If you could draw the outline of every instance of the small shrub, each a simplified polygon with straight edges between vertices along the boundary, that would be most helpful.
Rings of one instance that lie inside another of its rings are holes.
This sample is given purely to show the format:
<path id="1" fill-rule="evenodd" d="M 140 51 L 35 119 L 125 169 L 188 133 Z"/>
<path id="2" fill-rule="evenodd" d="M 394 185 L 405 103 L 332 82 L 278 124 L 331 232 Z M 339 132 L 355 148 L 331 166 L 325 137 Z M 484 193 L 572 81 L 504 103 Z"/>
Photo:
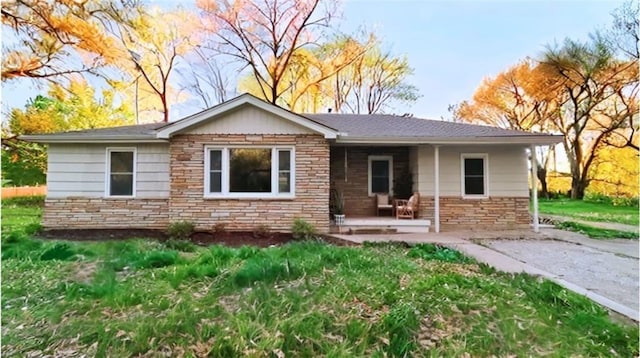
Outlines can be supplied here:
<path id="1" fill-rule="evenodd" d="M 407 255 L 412 258 L 421 258 L 427 260 L 435 260 L 454 263 L 470 263 L 474 261 L 458 251 L 437 245 L 429 244 L 419 244 L 410 249 Z"/>
<path id="2" fill-rule="evenodd" d="M 167 230 L 167 233 L 171 239 L 183 240 L 189 238 L 192 233 L 194 232 L 195 228 L 193 223 L 189 221 L 178 221 L 170 224 Z"/>
<path id="3" fill-rule="evenodd" d="M 270 227 L 267 225 L 263 224 L 258 226 L 253 230 L 253 236 L 256 238 L 266 238 L 270 235 L 271 231 Z"/>
<path id="4" fill-rule="evenodd" d="M 183 252 L 192 252 L 196 251 L 196 245 L 189 241 L 185 240 L 182 240 L 170 239 L 166 241 L 165 240 L 164 244 L 166 248 Z"/>
<path id="5" fill-rule="evenodd" d="M 316 234 L 316 228 L 311 224 L 300 218 L 296 218 L 293 223 L 292 228 L 292 235 L 293 239 L 298 240 L 310 240 L 315 238 Z"/>
<path id="6" fill-rule="evenodd" d="M 55 243 L 53 246 L 47 249 L 40 255 L 40 259 L 44 261 L 52 260 L 56 260 L 65 261 L 72 259 L 76 253 L 74 249 L 67 243 Z"/>
<path id="7" fill-rule="evenodd" d="M 153 251 L 146 253 L 135 263 L 135 267 L 140 269 L 151 268 L 159 268 L 169 266 L 176 264 L 179 260 L 178 253 L 175 251 Z"/>

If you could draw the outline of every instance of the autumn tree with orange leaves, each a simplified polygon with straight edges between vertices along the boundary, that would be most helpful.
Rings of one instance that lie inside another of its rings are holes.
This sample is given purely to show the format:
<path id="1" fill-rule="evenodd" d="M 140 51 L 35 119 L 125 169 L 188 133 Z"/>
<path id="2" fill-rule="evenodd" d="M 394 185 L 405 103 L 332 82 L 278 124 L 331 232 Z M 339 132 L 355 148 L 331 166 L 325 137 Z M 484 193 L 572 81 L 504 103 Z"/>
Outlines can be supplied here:
<path id="1" fill-rule="evenodd" d="M 109 6 L 117 6 L 118 11 L 125 11 L 124 5 L 102 1 L 83 1 L 61 0 L 53 1 L 31 0 L 8 0 L 2 2 L 1 14 L 3 27 L 13 37 L 8 48 L 6 36 L 3 40 L 5 43 L 2 64 L 2 81 L 23 77 L 39 79 L 51 79 L 64 75 L 92 72 L 102 66 L 116 63 L 122 56 L 114 38 L 105 32 L 104 21 L 110 21 L 110 17 L 104 10 Z M 75 59 L 70 60 L 69 52 L 76 54 Z"/>

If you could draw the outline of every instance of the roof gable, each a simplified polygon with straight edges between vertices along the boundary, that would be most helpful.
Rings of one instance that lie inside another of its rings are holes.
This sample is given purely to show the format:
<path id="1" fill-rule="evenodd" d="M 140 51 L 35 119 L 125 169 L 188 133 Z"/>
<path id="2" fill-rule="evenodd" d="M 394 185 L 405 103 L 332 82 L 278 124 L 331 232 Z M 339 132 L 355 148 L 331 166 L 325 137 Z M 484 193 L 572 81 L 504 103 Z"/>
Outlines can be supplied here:
<path id="1" fill-rule="evenodd" d="M 248 106 L 252 106 L 299 127 L 301 127 L 309 131 L 321 134 L 328 139 L 335 139 L 339 133 L 336 130 L 324 124 L 321 124 L 313 120 L 283 109 L 279 107 L 263 101 L 249 94 L 244 94 L 233 99 L 216 106 L 160 128 L 157 132 L 157 138 L 162 139 L 168 139 L 175 134 L 179 133 L 202 126 L 208 122 L 220 119 L 236 110 Z"/>

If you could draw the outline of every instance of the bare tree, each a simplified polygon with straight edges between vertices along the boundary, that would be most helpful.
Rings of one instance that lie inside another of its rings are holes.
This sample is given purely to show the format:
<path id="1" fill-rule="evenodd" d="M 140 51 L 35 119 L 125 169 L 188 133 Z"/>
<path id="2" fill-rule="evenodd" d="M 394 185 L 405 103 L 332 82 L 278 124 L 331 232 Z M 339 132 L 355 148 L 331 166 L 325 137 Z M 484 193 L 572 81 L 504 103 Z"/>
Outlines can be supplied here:
<path id="1" fill-rule="evenodd" d="M 258 0 L 252 1 L 240 0 L 230 1 L 226 0 L 216 1 L 210 0 L 197 3 L 203 12 L 207 31 L 219 41 L 215 49 L 239 61 L 244 67 L 248 67 L 260 89 L 261 97 L 273 104 L 280 104 L 279 98 L 296 84 L 291 81 L 286 81 L 293 57 L 303 49 L 314 45 L 316 37 L 313 31 L 327 26 L 335 12 L 336 4 L 334 0 Z M 328 77 L 333 73 L 324 75 Z"/>
<path id="2" fill-rule="evenodd" d="M 168 96 L 171 90 L 169 80 L 176 66 L 176 62 L 178 58 L 194 48 L 194 35 L 195 28 L 192 22 L 188 22 L 190 15 L 185 11 L 166 12 L 152 11 L 139 7 L 132 11 L 124 12 L 118 12 L 116 8 L 111 8 L 110 14 L 116 21 L 111 23 L 110 31 L 120 40 L 120 47 L 124 49 L 125 58 L 129 60 L 133 67 L 134 77 L 143 79 L 146 86 L 159 100 L 164 123 L 169 121 L 169 110 L 170 106 Z"/>
<path id="3" fill-rule="evenodd" d="M 220 57 L 213 52 L 202 47 L 197 47 L 190 55 L 188 62 L 188 68 L 178 70 L 182 78 L 182 87 L 199 98 L 203 105 L 203 109 L 209 108 L 226 100 L 236 92 L 231 89 L 230 80 L 228 76 L 228 72 L 225 72 L 219 63 Z"/>

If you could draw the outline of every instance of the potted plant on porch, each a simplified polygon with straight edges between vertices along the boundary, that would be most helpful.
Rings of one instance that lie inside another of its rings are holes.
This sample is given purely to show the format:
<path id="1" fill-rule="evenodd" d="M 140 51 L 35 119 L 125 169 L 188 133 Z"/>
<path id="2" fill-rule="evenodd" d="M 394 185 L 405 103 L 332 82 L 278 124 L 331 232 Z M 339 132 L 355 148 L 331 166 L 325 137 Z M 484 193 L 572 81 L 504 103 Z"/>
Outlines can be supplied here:
<path id="1" fill-rule="evenodd" d="M 338 190 L 334 190 L 332 194 L 332 205 L 334 217 L 334 221 L 336 226 L 340 226 L 344 225 L 345 214 L 344 213 L 344 198 L 342 192 Z"/>

